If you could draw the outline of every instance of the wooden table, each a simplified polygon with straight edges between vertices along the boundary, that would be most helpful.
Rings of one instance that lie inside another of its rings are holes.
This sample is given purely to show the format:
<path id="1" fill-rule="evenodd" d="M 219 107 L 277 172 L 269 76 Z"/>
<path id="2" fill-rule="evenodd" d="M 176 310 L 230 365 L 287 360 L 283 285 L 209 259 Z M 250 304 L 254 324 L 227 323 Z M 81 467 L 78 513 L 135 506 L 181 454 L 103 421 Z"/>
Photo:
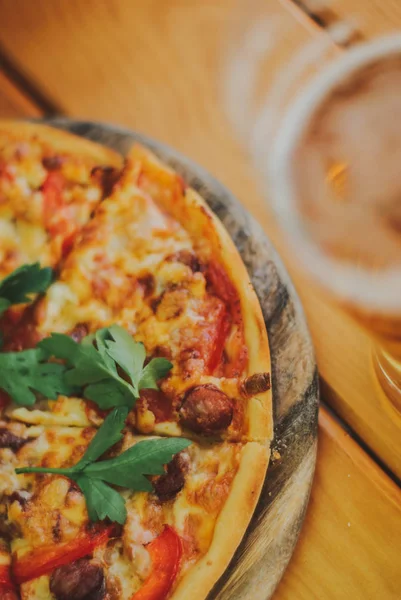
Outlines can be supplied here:
<path id="1" fill-rule="evenodd" d="M 172 145 L 199 162 L 231 188 L 265 228 L 285 260 L 305 306 L 321 374 L 323 400 L 327 407 L 321 409 L 317 468 L 310 505 L 300 540 L 286 573 L 275 594 L 275 600 L 379 600 L 401 599 L 401 417 L 390 407 L 375 382 L 370 363 L 370 344 L 366 334 L 312 284 L 287 250 L 286 243 L 255 186 L 255 174 L 231 131 L 219 98 L 218 69 L 221 43 L 236 0 L 149 0 L 141 3 L 131 0 L 0 0 L 0 117 L 21 117 L 57 113 L 120 123 L 142 131 Z M 354 16 L 360 37 L 371 37 L 401 26 L 401 3 L 397 0 L 331 0 L 330 9 L 313 13 L 315 1 L 299 0 L 298 6 L 289 1 L 264 0 L 284 20 L 283 34 L 269 65 L 272 75 L 282 68 L 290 51 L 313 37 L 327 35 L 326 26 L 341 16 Z"/>

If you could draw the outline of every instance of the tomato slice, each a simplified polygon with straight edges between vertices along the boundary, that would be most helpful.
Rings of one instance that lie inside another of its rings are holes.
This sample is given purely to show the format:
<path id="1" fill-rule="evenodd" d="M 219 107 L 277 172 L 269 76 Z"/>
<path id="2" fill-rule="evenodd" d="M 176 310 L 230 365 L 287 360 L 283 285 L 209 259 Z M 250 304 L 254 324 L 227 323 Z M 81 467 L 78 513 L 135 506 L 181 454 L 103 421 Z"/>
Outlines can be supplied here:
<path id="1" fill-rule="evenodd" d="M 165 600 L 168 596 L 179 569 L 182 552 L 182 547 L 180 538 L 173 528 L 165 526 L 163 532 L 152 542 L 146 547 L 151 557 L 152 563 L 152 570 L 150 574 L 139 591 L 134 594 L 131 600 Z"/>
<path id="2" fill-rule="evenodd" d="M 92 553 L 95 548 L 107 542 L 109 538 L 114 530 L 114 526 L 110 526 L 99 531 L 99 527 L 90 533 L 83 533 L 79 535 L 74 539 L 68 542 L 48 546 L 40 547 L 14 561 L 12 567 L 13 577 L 18 584 L 28 581 L 49 573 L 56 568 L 75 561 Z"/>

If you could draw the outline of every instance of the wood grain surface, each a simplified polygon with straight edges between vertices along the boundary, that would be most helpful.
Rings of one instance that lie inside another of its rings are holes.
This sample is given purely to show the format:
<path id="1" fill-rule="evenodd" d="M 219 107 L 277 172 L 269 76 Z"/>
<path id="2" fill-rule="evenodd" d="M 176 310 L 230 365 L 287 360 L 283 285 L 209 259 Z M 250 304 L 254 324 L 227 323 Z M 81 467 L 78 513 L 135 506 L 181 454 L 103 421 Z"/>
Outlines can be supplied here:
<path id="1" fill-rule="evenodd" d="M 234 0 L 211 0 L 200 3 L 193 0 L 169 0 L 160 11 L 160 3 L 153 0 L 143 4 L 121 0 L 98 1 L 60 0 L 56 2 L 21 0 L 0 0 L 0 10 L 3 26 L 0 30 L 0 45 L 22 73 L 65 114 L 120 123 L 144 132 L 172 145 L 205 166 L 234 192 L 263 225 L 285 260 L 304 304 L 314 341 L 320 372 L 334 408 L 393 472 L 401 479 L 401 417 L 395 414 L 377 386 L 370 362 L 370 343 L 366 335 L 306 277 L 271 215 L 255 183 L 257 178 L 229 126 L 221 100 L 219 84 L 225 43 L 231 30 L 229 24 L 236 15 Z M 271 80 L 281 70 L 295 49 L 314 37 L 327 35 L 288 1 L 266 0 L 263 5 L 271 8 L 282 24 L 282 35 L 266 66 Z M 372 24 L 376 21 L 376 32 L 382 22 L 382 32 L 390 26 L 392 11 L 386 2 L 365 3 L 361 0 L 353 0 L 361 19 Z M 399 11 L 394 11 L 394 25 L 401 21 Z M 385 15 L 380 22 L 380 10 Z"/>
<path id="2" fill-rule="evenodd" d="M 41 116 L 41 111 L 20 89 L 16 87 L 6 74 L 0 70 L 0 117 L 5 118 L 36 117 Z"/>
<path id="3" fill-rule="evenodd" d="M 395 414 L 377 387 L 371 368 L 369 338 L 342 311 L 305 277 L 269 213 L 255 184 L 255 174 L 230 129 L 220 99 L 218 76 L 222 45 L 234 0 L 170 0 L 162 6 L 154 0 L 143 3 L 121 0 L 97 1 L 59 0 L 55 3 L 44 0 L 0 0 L 0 48 L 32 84 L 65 114 L 121 123 L 145 132 L 174 146 L 202 164 L 234 191 L 245 205 L 263 225 L 284 258 L 303 301 L 314 340 L 325 397 L 366 443 L 397 475 L 401 478 L 401 417 Z M 279 600 L 399 599 L 401 586 L 400 532 L 401 528 L 400 490 L 324 410 L 320 418 L 320 441 L 316 477 L 307 517 L 298 547 L 275 597 Z M 356 13 L 367 36 L 379 34 L 401 24 L 401 11 L 398 1 L 335 0 L 331 3 L 340 15 Z M 272 76 L 284 65 L 290 49 L 323 32 L 287 2 L 267 0 L 289 25 L 271 59 L 270 72 Z M 0 77 L 0 116 L 32 115 L 31 108 L 20 103 L 21 91 L 10 92 L 9 81 Z"/>
<path id="4" fill-rule="evenodd" d="M 400 598 L 400 560 L 399 551 L 401 543 L 401 491 L 371 460 L 325 411 L 321 408 L 318 459 L 313 491 L 302 534 L 289 568 L 283 578 L 274 598 L 278 600 L 393 600 Z"/>

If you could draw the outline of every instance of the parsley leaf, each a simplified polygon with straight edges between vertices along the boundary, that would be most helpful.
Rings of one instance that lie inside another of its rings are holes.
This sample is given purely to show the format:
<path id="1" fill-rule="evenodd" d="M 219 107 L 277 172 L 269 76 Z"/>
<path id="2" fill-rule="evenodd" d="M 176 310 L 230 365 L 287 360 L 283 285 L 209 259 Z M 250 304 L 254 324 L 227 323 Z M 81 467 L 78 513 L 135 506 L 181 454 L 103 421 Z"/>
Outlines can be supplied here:
<path id="1" fill-rule="evenodd" d="M 76 468 L 82 468 L 88 464 L 94 462 L 99 458 L 111 447 L 123 438 L 122 430 L 128 415 L 128 408 L 124 407 L 120 407 L 114 409 L 106 418 L 101 427 L 90 443 L 83 458 L 77 463 Z"/>
<path id="2" fill-rule="evenodd" d="M 107 354 L 129 375 L 133 384 L 136 396 L 139 397 L 138 383 L 142 372 L 143 366 L 146 356 L 145 348 L 143 344 L 135 341 L 127 331 L 121 327 L 114 325 L 109 330 L 111 339 L 105 341 Z"/>
<path id="3" fill-rule="evenodd" d="M 157 380 L 167 375 L 172 366 L 170 362 L 163 358 L 154 358 L 144 367 L 146 352 L 143 344 L 135 341 L 127 331 L 120 326 L 114 325 L 109 328 L 103 328 L 83 339 L 81 343 L 76 342 L 66 335 L 54 333 L 48 338 L 41 341 L 38 345 L 49 356 L 64 360 L 70 368 L 65 375 L 65 381 L 70 385 L 85 387 L 83 393 L 84 397 L 93 401 L 102 409 L 106 410 L 118 406 L 127 406 L 131 409 L 139 395 L 140 390 L 144 388 L 158 389 Z M 129 381 L 122 377 L 117 369 L 117 365 L 124 371 Z"/>
<path id="4" fill-rule="evenodd" d="M 109 331 L 113 339 L 105 341 L 108 353 L 116 362 L 130 377 L 138 398 L 140 389 L 149 388 L 158 389 L 157 380 L 167 375 L 167 374 L 173 366 L 171 362 L 164 358 L 156 358 L 151 360 L 146 367 L 143 366 L 146 358 L 146 352 L 143 344 L 134 340 L 129 333 L 119 326 L 115 325 L 110 327 Z"/>
<path id="5" fill-rule="evenodd" d="M 154 358 L 147 364 L 143 370 L 139 381 L 138 388 L 140 389 L 149 388 L 158 390 L 157 380 L 165 377 L 172 367 L 172 363 L 170 363 L 167 359 L 163 358 Z"/>
<path id="6" fill-rule="evenodd" d="M 0 353 L 0 388 L 10 395 L 15 402 L 22 405 L 29 406 L 34 404 L 36 400 L 33 390 L 40 393 L 47 398 L 53 399 L 57 399 L 59 394 L 68 395 L 73 393 L 73 388 L 65 382 L 63 375 L 66 369 L 63 364 L 43 362 L 47 357 L 39 348 L 20 351 L 22 352 Z"/>
<path id="7" fill-rule="evenodd" d="M 139 491 L 150 491 L 153 489 L 152 485 L 145 475 L 160 475 L 164 473 L 163 465 L 171 461 L 172 457 L 177 453 L 186 448 L 190 443 L 187 439 L 181 438 L 163 438 L 157 439 L 146 440 L 139 442 L 115 458 L 91 464 L 85 470 L 85 474 L 93 479 L 100 479 L 106 482 L 123 487 Z"/>
<path id="8" fill-rule="evenodd" d="M 11 306 L 11 302 L 5 298 L 0 298 L 0 316 Z"/>
<path id="9" fill-rule="evenodd" d="M 92 479 L 84 475 L 80 475 L 75 478 L 76 482 L 85 496 L 89 519 L 93 521 L 103 520 L 107 518 L 122 525 L 126 522 L 127 512 L 124 499 L 117 491 L 100 480 Z"/>
<path id="10" fill-rule="evenodd" d="M 122 438 L 122 430 L 128 411 L 126 407 L 116 407 L 106 418 L 89 445 L 83 457 L 75 466 L 67 468 L 26 467 L 16 469 L 16 474 L 29 473 L 45 473 L 65 475 L 76 482 L 85 496 L 89 518 L 93 521 L 101 520 L 108 518 L 121 524 L 125 522 L 127 515 L 124 498 L 113 488 L 108 485 L 109 483 L 137 491 L 152 491 L 153 486 L 147 477 L 151 475 L 160 475 L 164 473 L 163 465 L 167 464 L 175 454 L 189 446 L 191 442 L 185 439 L 171 438 L 153 439 L 139 442 L 115 458 L 94 462 L 106 451 Z"/>
<path id="11" fill-rule="evenodd" d="M 27 302 L 31 300 L 31 294 L 42 293 L 46 291 L 51 283 L 53 276 L 53 270 L 49 267 L 41 268 L 39 262 L 36 263 L 23 265 L 15 270 L 0 282 L 0 315 L 11 305 Z"/>
<path id="12" fill-rule="evenodd" d="M 132 406 L 136 398 L 133 387 L 118 374 L 115 364 L 101 346 L 100 352 L 92 343 L 77 343 L 68 336 L 63 334 L 53 333 L 50 337 L 41 341 L 38 345 L 46 354 L 66 361 L 67 365 L 70 369 L 65 373 L 65 380 L 67 384 L 74 386 L 86 386 L 83 393 L 84 397 L 94 401 L 101 408 L 106 410 L 118 406 Z"/>

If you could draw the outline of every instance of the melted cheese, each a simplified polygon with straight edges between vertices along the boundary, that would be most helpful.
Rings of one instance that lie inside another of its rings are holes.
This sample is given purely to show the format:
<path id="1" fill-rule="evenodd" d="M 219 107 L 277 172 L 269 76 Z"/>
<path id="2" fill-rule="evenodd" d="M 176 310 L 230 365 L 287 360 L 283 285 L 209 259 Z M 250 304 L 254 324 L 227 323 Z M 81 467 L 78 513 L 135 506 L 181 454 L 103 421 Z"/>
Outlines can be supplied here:
<path id="1" fill-rule="evenodd" d="M 60 227 L 49 234 L 46 207 L 46 192 L 40 191 L 48 176 L 48 172 L 41 162 L 44 155 L 48 156 L 49 149 L 44 147 L 34 138 L 22 141 L 9 138 L 1 133 L 0 160 L 3 166 L 0 172 L 0 279 L 22 264 L 38 261 L 43 265 L 56 265 L 61 258 L 64 236 L 69 234 L 73 229 L 81 227 L 87 222 L 94 207 L 101 199 L 102 191 L 99 185 L 95 184 L 90 175 L 94 163 L 89 159 L 76 158 L 72 156 L 64 157 L 64 162 L 60 170 L 67 183 L 61 194 L 54 216 L 60 218 Z"/>
<path id="2" fill-rule="evenodd" d="M 58 541 L 67 541 L 75 537 L 88 520 L 84 497 L 79 491 L 72 489 L 69 480 L 63 477 L 48 475 L 41 478 L 34 474 L 16 475 L 14 469 L 21 466 L 32 465 L 46 465 L 50 467 L 58 467 L 77 463 L 96 430 L 73 427 L 25 427 L 18 423 L 13 426 L 13 432 L 29 440 L 16 454 L 8 449 L 0 449 L 0 473 L 1 491 L 8 496 L 16 489 L 26 499 L 23 506 L 17 499 L 7 505 L 8 522 L 13 529 L 21 533 L 12 539 L 12 550 L 19 555 L 39 546 L 52 544 Z"/>
<path id="3" fill-rule="evenodd" d="M 79 398 L 60 396 L 57 401 L 47 401 L 46 410 L 41 410 L 37 408 L 29 409 L 12 404 L 6 411 L 6 415 L 10 418 L 24 423 L 29 424 L 52 426 L 68 426 L 85 427 L 91 424 L 86 413 L 86 405 L 85 401 Z M 39 405 L 44 404 L 40 401 Z"/>
<path id="4" fill-rule="evenodd" d="M 21 600 L 53 600 L 54 598 L 53 594 L 51 594 L 49 586 L 50 579 L 48 575 L 44 575 L 36 579 L 28 582 L 21 585 L 20 589 L 21 593 Z"/>
<path id="5" fill-rule="evenodd" d="M 128 182 L 125 187 L 118 188 L 113 195 L 102 203 L 81 241 L 68 259 L 57 283 L 50 288 L 40 310 L 40 329 L 45 333 L 52 331 L 67 331 L 78 322 L 89 323 L 91 329 L 113 323 L 125 324 L 128 319 L 131 324 L 137 320 L 141 320 L 144 307 L 144 297 L 142 287 L 136 283 L 143 274 L 152 273 L 155 279 L 155 289 L 160 293 L 175 280 L 179 283 L 187 280 L 191 272 L 185 265 L 166 262 L 166 258 L 183 249 L 192 250 L 191 241 L 184 230 L 161 212 L 151 200 Z"/>

